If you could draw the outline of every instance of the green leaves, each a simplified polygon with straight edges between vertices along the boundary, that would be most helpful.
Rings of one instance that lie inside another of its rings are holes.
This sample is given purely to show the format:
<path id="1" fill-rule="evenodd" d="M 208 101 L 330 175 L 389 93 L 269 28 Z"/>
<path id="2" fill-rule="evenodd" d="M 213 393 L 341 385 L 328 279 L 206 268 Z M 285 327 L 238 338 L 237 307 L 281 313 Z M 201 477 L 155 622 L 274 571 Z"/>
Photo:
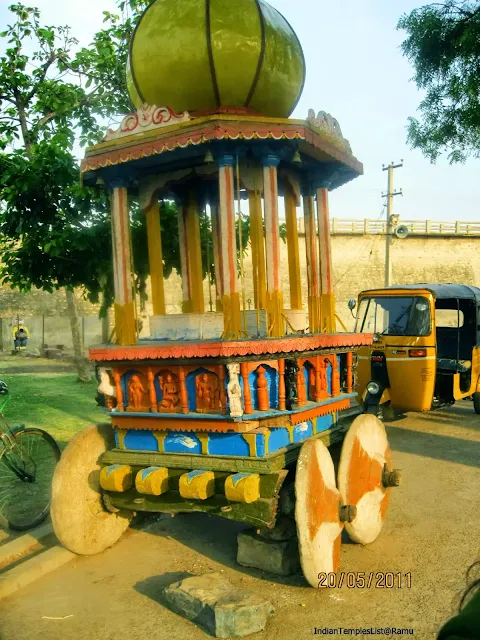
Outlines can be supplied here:
<path id="1" fill-rule="evenodd" d="M 425 91 L 425 96 L 419 107 L 421 119 L 409 118 L 408 141 L 412 146 L 420 149 L 433 163 L 442 152 L 447 152 L 451 163 L 464 162 L 469 155 L 480 157 L 480 0 L 448 0 L 442 4 L 436 3 L 415 10 L 400 19 L 398 28 L 406 31 L 407 37 L 402 45 L 403 54 L 411 61 L 415 71 L 414 80 L 419 88 Z"/>

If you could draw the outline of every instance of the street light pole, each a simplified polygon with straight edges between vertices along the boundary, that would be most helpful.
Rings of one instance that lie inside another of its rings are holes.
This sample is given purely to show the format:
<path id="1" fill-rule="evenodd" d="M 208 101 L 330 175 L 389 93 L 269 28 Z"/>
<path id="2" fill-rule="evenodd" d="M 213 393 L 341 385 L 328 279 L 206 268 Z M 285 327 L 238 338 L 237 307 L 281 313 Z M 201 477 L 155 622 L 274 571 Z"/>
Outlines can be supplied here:
<path id="1" fill-rule="evenodd" d="M 387 199 L 386 239 L 385 262 L 385 287 L 392 285 L 392 272 L 391 249 L 393 238 L 393 233 L 394 229 L 393 222 L 393 198 L 398 195 L 403 195 L 402 190 L 395 192 L 393 184 L 394 178 L 394 169 L 403 167 L 403 160 L 398 164 L 392 162 L 387 166 L 383 165 L 382 171 L 388 171 L 388 190 L 386 194 L 381 195 Z"/>

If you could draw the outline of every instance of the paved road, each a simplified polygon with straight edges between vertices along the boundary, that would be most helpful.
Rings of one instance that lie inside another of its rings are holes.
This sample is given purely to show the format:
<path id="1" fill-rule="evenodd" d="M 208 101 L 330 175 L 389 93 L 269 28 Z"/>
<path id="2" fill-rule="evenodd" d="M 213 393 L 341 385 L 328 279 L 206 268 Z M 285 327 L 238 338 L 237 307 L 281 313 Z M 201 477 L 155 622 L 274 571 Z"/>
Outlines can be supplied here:
<path id="1" fill-rule="evenodd" d="M 279 579 L 235 565 L 237 524 L 197 514 L 155 519 L 138 531 L 130 531 L 117 545 L 100 556 L 79 559 L 0 603 L 0 640 L 71 640 L 157 640 L 199 640 L 208 637 L 199 628 L 168 611 L 158 601 L 158 593 L 163 586 L 188 573 L 196 574 L 213 570 L 222 571 L 237 586 L 260 592 L 273 601 L 276 611 L 266 631 L 254 636 L 257 640 L 305 639 L 312 637 L 314 627 L 385 627 L 414 628 L 416 639 L 433 639 L 439 626 L 454 612 L 467 568 L 480 554 L 480 514 L 478 492 L 480 484 L 480 417 L 475 415 L 471 403 L 464 402 L 449 410 L 422 415 L 410 415 L 388 427 L 395 465 L 404 469 L 404 483 L 394 494 L 385 528 L 378 540 L 368 548 L 346 543 L 342 548 L 342 570 L 346 572 L 412 572 L 412 586 L 392 589 L 335 589 L 318 591 L 306 587 L 301 576 Z"/>

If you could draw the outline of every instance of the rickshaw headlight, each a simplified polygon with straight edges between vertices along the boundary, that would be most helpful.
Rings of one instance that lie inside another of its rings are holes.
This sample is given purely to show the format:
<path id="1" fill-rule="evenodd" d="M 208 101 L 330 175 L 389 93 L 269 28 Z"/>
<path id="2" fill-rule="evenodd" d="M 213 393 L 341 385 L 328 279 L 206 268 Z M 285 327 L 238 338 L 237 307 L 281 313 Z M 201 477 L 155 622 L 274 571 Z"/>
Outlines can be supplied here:
<path id="1" fill-rule="evenodd" d="M 374 381 L 372 381 L 368 383 L 366 388 L 368 392 L 372 395 L 376 395 L 380 392 L 381 388 L 379 384 Z"/>

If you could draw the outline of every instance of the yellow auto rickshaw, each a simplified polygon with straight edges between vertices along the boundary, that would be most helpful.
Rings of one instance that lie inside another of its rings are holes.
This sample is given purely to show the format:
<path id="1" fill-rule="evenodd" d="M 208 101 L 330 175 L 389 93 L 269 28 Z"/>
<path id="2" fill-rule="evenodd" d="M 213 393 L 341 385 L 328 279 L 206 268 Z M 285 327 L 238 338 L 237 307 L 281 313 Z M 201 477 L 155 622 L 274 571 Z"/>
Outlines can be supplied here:
<path id="1" fill-rule="evenodd" d="M 452 284 L 413 284 L 364 291 L 359 295 L 355 332 L 373 333 L 373 344 L 358 350 L 357 376 L 359 397 L 363 398 L 367 413 L 371 413 L 382 404 L 398 411 L 426 411 L 454 404 L 458 400 L 472 397 L 476 413 L 480 414 L 480 289 L 472 286 Z M 356 306 L 352 300 L 348 305 L 352 310 Z"/>

